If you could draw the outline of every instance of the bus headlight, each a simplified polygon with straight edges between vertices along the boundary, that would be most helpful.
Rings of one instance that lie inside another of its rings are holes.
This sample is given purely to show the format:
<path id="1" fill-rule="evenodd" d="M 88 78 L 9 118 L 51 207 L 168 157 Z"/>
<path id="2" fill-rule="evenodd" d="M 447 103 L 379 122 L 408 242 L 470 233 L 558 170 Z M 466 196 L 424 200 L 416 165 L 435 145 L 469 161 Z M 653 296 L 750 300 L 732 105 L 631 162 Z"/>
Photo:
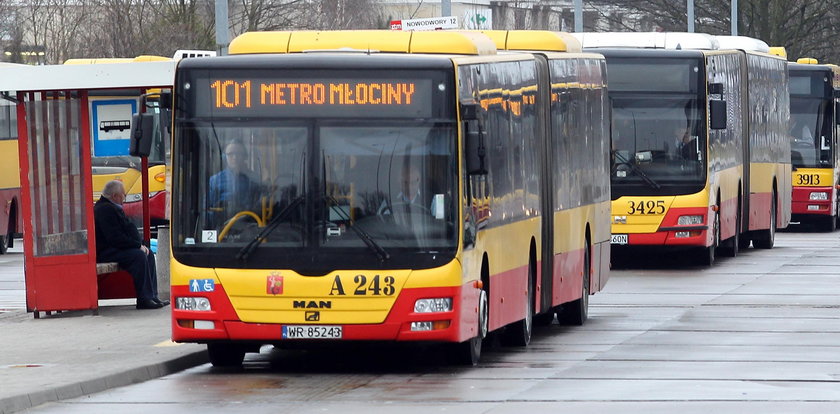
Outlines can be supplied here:
<path id="1" fill-rule="evenodd" d="M 824 201 L 828 200 L 828 193 L 826 192 L 811 192 L 810 195 L 810 200 L 817 200 Z"/>
<path id="2" fill-rule="evenodd" d="M 703 215 L 691 215 L 689 216 L 679 216 L 677 225 L 698 225 L 703 223 Z"/>
<path id="3" fill-rule="evenodd" d="M 429 299 L 420 299 L 415 302 L 414 311 L 416 313 L 422 313 L 445 312 L 452 310 L 452 298 L 431 298 Z"/>
<path id="4" fill-rule="evenodd" d="M 180 310 L 203 311 L 210 311 L 211 307 L 209 299 L 202 297 L 177 297 L 175 301 L 175 308 Z"/>

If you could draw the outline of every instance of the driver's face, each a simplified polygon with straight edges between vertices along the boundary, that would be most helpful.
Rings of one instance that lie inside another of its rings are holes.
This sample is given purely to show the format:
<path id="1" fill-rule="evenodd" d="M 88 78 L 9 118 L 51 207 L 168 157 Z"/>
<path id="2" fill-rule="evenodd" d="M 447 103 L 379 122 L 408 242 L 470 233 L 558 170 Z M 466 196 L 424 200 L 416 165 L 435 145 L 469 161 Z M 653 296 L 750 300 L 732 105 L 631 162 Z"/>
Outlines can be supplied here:
<path id="1" fill-rule="evenodd" d="M 236 172 L 243 171 L 246 163 L 246 154 L 245 149 L 242 145 L 234 144 L 226 146 L 225 152 L 226 160 L 229 168 Z"/>

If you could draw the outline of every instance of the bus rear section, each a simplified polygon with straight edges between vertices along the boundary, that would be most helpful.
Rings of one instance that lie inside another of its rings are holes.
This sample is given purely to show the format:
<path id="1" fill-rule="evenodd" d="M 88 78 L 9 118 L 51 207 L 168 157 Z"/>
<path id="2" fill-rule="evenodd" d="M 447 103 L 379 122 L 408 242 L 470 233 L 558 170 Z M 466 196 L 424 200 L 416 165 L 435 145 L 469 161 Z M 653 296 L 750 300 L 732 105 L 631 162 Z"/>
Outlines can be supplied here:
<path id="1" fill-rule="evenodd" d="M 599 290 L 607 276 L 584 264 L 599 260 L 607 238 L 603 228 L 589 230 L 583 218 L 606 205 L 607 183 L 576 186 L 604 200 L 579 205 L 557 245 L 563 247 L 569 274 L 541 274 L 548 234 L 544 232 L 545 200 L 543 149 L 547 147 L 549 90 L 546 61 L 527 53 L 496 54 L 492 42 L 482 35 L 457 33 L 348 32 L 320 32 L 316 41 L 308 31 L 252 34 L 231 45 L 233 56 L 181 63 L 176 74 L 173 152 L 172 270 L 172 328 L 174 341 L 206 343 L 215 365 L 237 365 L 261 344 L 306 344 L 310 341 L 415 341 L 448 343 L 448 355 L 461 362 L 477 363 L 485 335 L 496 330 L 507 343 L 528 345 L 535 315 L 551 316 L 566 302 L 587 305 L 585 294 Z M 385 53 L 324 52 L 320 53 L 286 53 L 294 51 L 378 44 Z M 586 148 L 606 171 L 606 138 L 602 130 L 599 147 Z M 578 67 L 594 72 L 603 70 L 603 62 L 594 58 Z M 551 278 L 548 301 L 541 300 L 540 282 Z M 605 130 L 603 93 L 598 101 L 601 129 Z M 581 85 L 561 99 L 580 99 Z M 287 50 L 263 50 L 265 44 L 289 46 Z M 585 285 L 584 268 L 598 279 Z M 603 79 L 591 83 L 604 93 Z"/>
<path id="2" fill-rule="evenodd" d="M 798 222 L 812 224 L 826 231 L 834 231 L 840 218 L 838 183 L 840 175 L 837 146 L 837 127 L 838 123 L 836 98 L 840 83 L 840 68 L 834 65 L 824 65 L 809 63 L 811 59 L 800 59 L 798 63 L 788 63 L 790 77 L 791 147 L 792 179 L 792 220 Z"/>

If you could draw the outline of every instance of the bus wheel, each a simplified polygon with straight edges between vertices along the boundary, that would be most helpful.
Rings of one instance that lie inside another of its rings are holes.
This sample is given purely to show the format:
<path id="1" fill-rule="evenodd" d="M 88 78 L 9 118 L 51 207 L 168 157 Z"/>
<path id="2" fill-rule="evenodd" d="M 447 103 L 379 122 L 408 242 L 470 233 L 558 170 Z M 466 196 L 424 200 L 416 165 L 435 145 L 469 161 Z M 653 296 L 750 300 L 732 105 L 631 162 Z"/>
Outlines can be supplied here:
<path id="1" fill-rule="evenodd" d="M 7 254 L 9 236 L 4 235 L 0 235 L 0 255 Z"/>
<path id="2" fill-rule="evenodd" d="M 718 213 L 716 212 L 714 217 L 713 226 L 711 230 L 713 231 L 713 241 L 712 245 L 702 249 L 700 257 L 700 264 L 706 266 L 712 266 L 716 259 L 716 251 L 720 243 L 720 218 Z"/>
<path id="3" fill-rule="evenodd" d="M 837 229 L 836 219 L 834 216 L 830 216 L 826 218 L 823 230 L 827 232 L 833 232 Z"/>
<path id="4" fill-rule="evenodd" d="M 236 344 L 220 343 L 212 343 L 208 345 L 208 354 L 211 364 L 215 367 L 237 367 L 242 365 L 245 354 L 245 347 Z"/>
<path id="5" fill-rule="evenodd" d="M 757 236 L 753 240 L 753 244 L 756 248 L 767 249 L 772 249 L 774 245 L 775 234 L 776 230 L 776 197 L 774 191 L 773 196 L 773 201 L 771 202 L 770 217 L 770 224 L 768 229 L 760 231 Z"/>
<path id="6" fill-rule="evenodd" d="M 504 345 L 513 346 L 526 346 L 530 343 L 532 332 L 534 313 L 535 294 L 534 289 L 535 283 L 534 264 L 529 259 L 528 272 L 528 276 L 526 289 L 525 317 L 521 320 L 509 325 L 505 330 L 501 339 Z"/>
<path id="7" fill-rule="evenodd" d="M 741 234 L 741 223 L 740 204 L 739 207 L 739 211 L 736 216 L 736 228 L 734 236 L 729 239 L 723 243 L 723 247 L 722 252 L 725 256 L 730 257 L 736 257 L 741 244 L 740 238 Z"/>
<path id="8" fill-rule="evenodd" d="M 584 265 L 582 285 L 581 298 L 561 306 L 557 312 L 557 318 L 559 323 L 565 325 L 571 325 L 580 326 L 584 324 L 588 317 L 589 288 L 591 271 L 591 257 L 589 241 L 587 239 L 584 255 Z"/>
<path id="9" fill-rule="evenodd" d="M 462 343 L 454 344 L 452 352 L 448 353 L 451 362 L 460 365 L 470 365 L 475 366 L 479 363 L 480 359 L 483 340 L 488 334 L 489 318 L 487 291 L 482 289 L 479 297 L 478 332 L 478 336 Z"/>

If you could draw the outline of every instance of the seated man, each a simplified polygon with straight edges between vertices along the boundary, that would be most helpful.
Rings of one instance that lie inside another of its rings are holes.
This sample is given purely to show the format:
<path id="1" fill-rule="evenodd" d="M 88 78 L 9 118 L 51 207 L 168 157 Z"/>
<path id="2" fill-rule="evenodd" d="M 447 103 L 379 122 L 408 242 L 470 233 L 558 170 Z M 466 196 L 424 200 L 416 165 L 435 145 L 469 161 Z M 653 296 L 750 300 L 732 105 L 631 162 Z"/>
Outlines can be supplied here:
<path id="1" fill-rule="evenodd" d="M 261 186 L 259 182 L 247 168 L 247 153 L 244 145 L 239 141 L 232 141 L 225 146 L 225 159 L 227 168 L 211 176 L 209 180 L 209 189 L 208 202 L 211 212 L 208 218 L 210 227 L 218 227 L 233 215 L 240 211 L 258 209 Z"/>
<path id="2" fill-rule="evenodd" d="M 94 210 L 97 262 L 116 262 L 132 276 L 137 297 L 136 309 L 156 309 L 170 304 L 169 300 L 159 300 L 157 289 L 157 279 L 154 255 L 150 251 L 142 242 L 136 227 L 126 216 L 122 208 L 122 204 L 125 199 L 125 190 L 122 182 L 114 180 L 106 183 L 100 199 L 95 203 Z"/>

